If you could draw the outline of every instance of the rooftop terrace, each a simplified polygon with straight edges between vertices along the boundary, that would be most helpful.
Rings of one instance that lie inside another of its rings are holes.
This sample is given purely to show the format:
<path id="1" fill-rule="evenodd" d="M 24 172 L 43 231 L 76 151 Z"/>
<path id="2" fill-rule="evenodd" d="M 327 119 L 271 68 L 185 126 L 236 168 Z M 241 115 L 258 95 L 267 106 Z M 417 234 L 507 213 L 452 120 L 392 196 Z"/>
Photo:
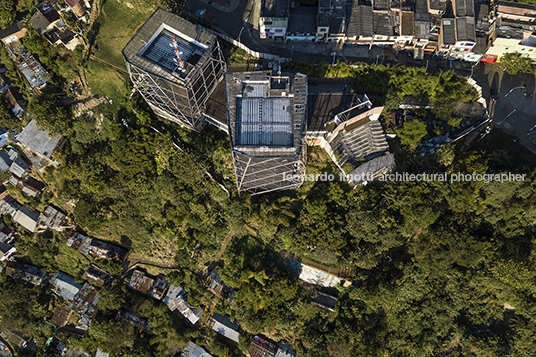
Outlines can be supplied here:
<path id="1" fill-rule="evenodd" d="M 124 48 L 123 54 L 127 62 L 138 67 L 171 81 L 187 82 L 194 70 L 207 60 L 216 41 L 216 37 L 200 26 L 195 25 L 171 13 L 160 8 L 147 20 Z M 176 54 L 173 39 L 174 37 L 183 65 L 182 69 Z"/>
<path id="2" fill-rule="evenodd" d="M 226 83 L 227 99 L 229 108 L 231 129 L 231 141 L 233 146 L 239 146 L 243 149 L 250 147 L 286 147 L 290 148 L 298 146 L 303 134 L 306 96 L 307 90 L 305 76 L 299 75 L 272 75 L 267 72 L 241 72 L 226 75 Z"/>

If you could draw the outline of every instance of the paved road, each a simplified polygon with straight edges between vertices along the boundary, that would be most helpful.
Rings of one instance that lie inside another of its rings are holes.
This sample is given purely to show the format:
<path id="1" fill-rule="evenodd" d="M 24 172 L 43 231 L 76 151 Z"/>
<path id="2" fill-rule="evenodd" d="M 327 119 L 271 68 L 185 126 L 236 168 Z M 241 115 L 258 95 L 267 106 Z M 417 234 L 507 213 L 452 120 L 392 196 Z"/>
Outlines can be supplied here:
<path id="1" fill-rule="evenodd" d="M 535 75 L 523 74 L 518 74 L 514 76 L 506 74 L 497 64 L 491 64 L 481 63 L 474 72 L 473 77 L 482 88 L 482 93 L 488 104 L 489 114 L 492 120 L 493 126 L 498 127 L 513 135 L 517 136 L 517 140 L 527 147 L 531 151 L 536 153 L 536 79 Z M 497 100 L 491 99 L 491 93 L 492 89 L 497 96 Z"/>
<path id="2" fill-rule="evenodd" d="M 215 15 L 214 29 L 235 39 L 242 43 L 252 50 L 278 55 L 285 58 L 303 58 L 319 62 L 323 60 L 329 63 L 338 60 L 377 62 L 385 61 L 383 48 L 379 47 L 368 48 L 368 46 L 346 46 L 342 48 L 336 43 L 292 42 L 286 43 L 260 40 L 258 26 L 261 0 L 187 0 L 181 8 L 183 17 L 196 21 L 194 14 L 199 9 L 205 9 Z M 420 66 L 426 66 L 426 60 L 414 60 L 408 57 L 405 52 L 397 56 L 399 63 Z M 429 59 L 429 66 L 437 68 L 437 66 L 449 67 L 446 62 L 441 63 L 433 59 Z M 332 53 L 337 53 L 334 58 Z M 431 68 L 432 73 L 435 68 Z"/>
<path id="3" fill-rule="evenodd" d="M 10 347 L 5 340 L 3 340 L 0 336 L 0 357 L 13 357 Z"/>

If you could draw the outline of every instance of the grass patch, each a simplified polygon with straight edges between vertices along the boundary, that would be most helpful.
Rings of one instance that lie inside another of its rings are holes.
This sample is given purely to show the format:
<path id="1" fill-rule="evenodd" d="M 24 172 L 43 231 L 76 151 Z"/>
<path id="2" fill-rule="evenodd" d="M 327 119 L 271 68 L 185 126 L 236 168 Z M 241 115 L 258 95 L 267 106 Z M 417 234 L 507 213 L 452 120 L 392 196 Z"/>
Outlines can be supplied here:
<path id="1" fill-rule="evenodd" d="M 126 71 L 126 68 L 122 54 L 122 50 L 138 29 L 156 9 L 155 5 L 144 0 L 108 0 L 103 3 L 101 13 L 95 25 L 97 34 L 92 50 L 94 56 Z M 130 93 L 128 76 L 100 62 L 89 60 L 86 72 L 87 82 L 93 93 L 99 94 L 111 98 L 116 105 L 125 103 Z"/>
<path id="2" fill-rule="evenodd" d="M 128 76 L 118 72 L 118 71 L 99 62 L 90 60 L 88 63 L 86 74 L 87 81 L 93 93 L 102 95 L 112 99 L 116 105 L 126 101 L 130 92 L 128 84 L 129 80 Z"/>
<path id="3" fill-rule="evenodd" d="M 327 154 L 322 148 L 315 146 L 307 146 L 307 158 L 306 175 L 316 175 L 326 173 L 331 174 L 335 177 L 335 181 L 339 180 L 340 171 Z M 308 193 L 317 183 L 316 181 L 312 181 L 306 180 L 302 185 L 299 190 L 298 196 L 302 198 L 306 197 Z"/>
<path id="4" fill-rule="evenodd" d="M 82 280 L 83 273 L 89 268 L 90 262 L 87 258 L 77 251 L 66 245 L 65 238 L 60 238 L 59 246 L 59 251 L 56 257 L 57 264 L 60 268 L 60 270 L 66 273 L 75 277 L 78 281 Z"/>
<path id="5" fill-rule="evenodd" d="M 259 59 L 251 56 L 244 50 L 224 40 L 220 40 L 219 42 L 224 56 L 227 60 L 228 64 L 231 65 L 254 63 L 258 62 Z"/>
<path id="6" fill-rule="evenodd" d="M 233 64 L 246 64 L 250 61 L 252 61 L 252 60 L 249 55 L 246 51 L 240 48 L 234 46 L 231 50 L 230 56 L 228 59 L 228 63 L 232 65 Z"/>
<path id="7" fill-rule="evenodd" d="M 100 16 L 97 21 L 98 34 L 94 46 L 94 55 L 120 68 L 126 69 L 121 51 L 125 46 L 137 30 L 149 17 L 156 9 L 154 5 L 142 0 L 131 0 L 127 1 L 119 0 L 106 0 L 103 5 Z"/>
<path id="8" fill-rule="evenodd" d="M 65 57 L 64 56 L 64 61 L 62 65 L 62 71 L 61 76 L 63 76 L 64 77 L 66 82 L 71 82 L 78 79 L 79 77 L 79 64 L 77 59 L 72 55 L 69 56 Z"/>

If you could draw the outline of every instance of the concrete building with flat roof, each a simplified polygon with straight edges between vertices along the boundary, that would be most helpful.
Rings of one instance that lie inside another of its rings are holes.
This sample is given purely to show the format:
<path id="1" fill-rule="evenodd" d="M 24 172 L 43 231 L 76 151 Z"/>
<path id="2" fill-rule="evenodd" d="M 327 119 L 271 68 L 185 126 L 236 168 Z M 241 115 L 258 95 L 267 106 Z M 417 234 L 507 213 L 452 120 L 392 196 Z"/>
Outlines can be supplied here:
<path id="1" fill-rule="evenodd" d="M 205 112 L 206 103 L 226 70 L 226 65 L 217 38 L 202 27 L 191 23 L 165 10 L 158 8 L 136 33 L 122 51 L 133 84 L 156 114 L 187 128 L 198 131 L 202 129 L 207 119 Z"/>
<path id="2" fill-rule="evenodd" d="M 499 63 L 504 54 L 509 53 L 516 52 L 522 55 L 530 58 L 531 60 L 536 62 L 536 36 L 530 36 L 524 39 L 508 38 L 497 38 L 494 42 L 492 46 L 487 50 L 486 54 L 497 56 Z"/>
<path id="3" fill-rule="evenodd" d="M 289 16 L 290 4 L 290 0 L 262 0 L 261 5 L 261 11 L 259 19 L 259 26 L 260 38 L 263 39 L 284 40 L 287 31 Z"/>
<path id="4" fill-rule="evenodd" d="M 299 73 L 283 72 L 279 73 L 253 72 L 229 73 L 225 75 L 225 86 L 230 140 L 235 169 L 238 191 L 257 194 L 297 188 L 302 184 L 305 171 L 306 153 L 306 138 L 307 76 Z"/>
<path id="5" fill-rule="evenodd" d="M 37 231 L 37 221 L 39 216 L 39 212 L 29 210 L 26 206 L 22 206 L 13 216 L 13 220 L 19 225 L 31 232 L 34 233 Z"/>

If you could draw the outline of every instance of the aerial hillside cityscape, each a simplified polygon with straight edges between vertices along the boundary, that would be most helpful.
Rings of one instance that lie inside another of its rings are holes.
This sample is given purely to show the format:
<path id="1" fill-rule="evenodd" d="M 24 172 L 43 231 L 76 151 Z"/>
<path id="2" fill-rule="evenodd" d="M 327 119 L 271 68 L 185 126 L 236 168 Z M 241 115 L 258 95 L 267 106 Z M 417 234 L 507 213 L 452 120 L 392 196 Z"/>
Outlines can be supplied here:
<path id="1" fill-rule="evenodd" d="M 536 337 L 536 2 L 532 0 L 162 0 L 0 0 L 0 263 L 0 356 L 137 357 L 185 357 L 536 356 Z"/>

